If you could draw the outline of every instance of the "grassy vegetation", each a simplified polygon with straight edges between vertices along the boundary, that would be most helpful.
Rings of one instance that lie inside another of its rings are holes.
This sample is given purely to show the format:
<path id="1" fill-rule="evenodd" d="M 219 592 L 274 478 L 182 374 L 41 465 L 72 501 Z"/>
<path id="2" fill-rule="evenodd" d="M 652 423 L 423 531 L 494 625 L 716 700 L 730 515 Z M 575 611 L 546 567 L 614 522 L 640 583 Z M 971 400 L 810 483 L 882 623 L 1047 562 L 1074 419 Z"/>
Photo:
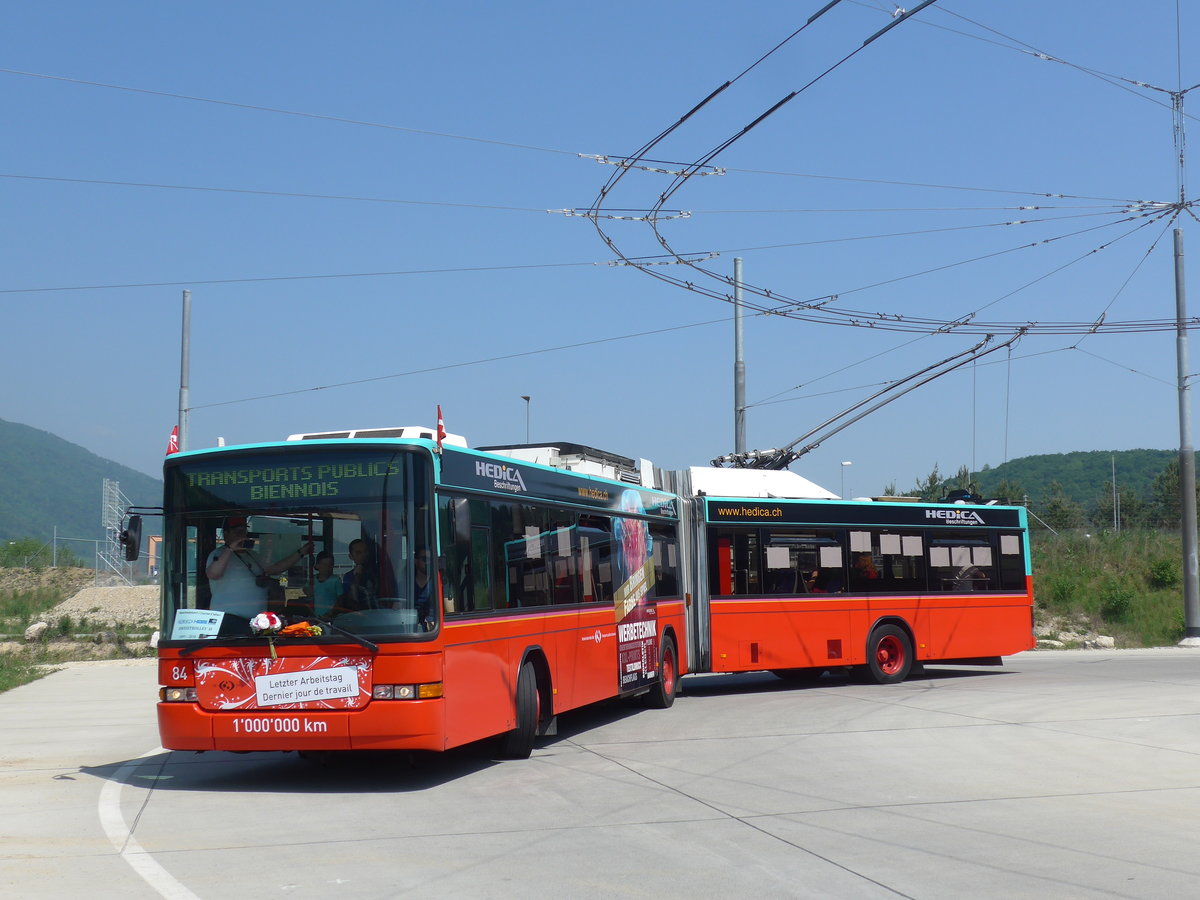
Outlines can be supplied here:
<path id="1" fill-rule="evenodd" d="M 1031 538 L 1038 621 L 1059 620 L 1072 630 L 1089 629 L 1115 637 L 1118 647 L 1170 646 L 1184 637 L 1181 540 L 1179 532 L 1151 530 L 1128 530 L 1117 533 L 1063 532 L 1056 536 L 1047 531 L 1037 531 Z"/>
<path id="2" fill-rule="evenodd" d="M 131 650 L 128 643 L 132 632 L 144 633 L 145 629 L 131 629 L 125 626 L 111 627 L 91 622 L 85 617 L 75 619 L 63 615 L 52 622 L 40 641 L 28 643 L 23 642 L 24 630 L 46 611 L 67 598 L 62 591 L 44 588 L 30 591 L 0 592 L 0 633 L 14 635 L 19 643 L 12 651 L 0 652 L 0 692 L 28 683 L 49 674 L 55 664 L 84 659 L 126 658 L 148 652 Z M 111 633 L 112 639 L 101 644 L 79 640 L 79 636 L 102 631 Z"/>

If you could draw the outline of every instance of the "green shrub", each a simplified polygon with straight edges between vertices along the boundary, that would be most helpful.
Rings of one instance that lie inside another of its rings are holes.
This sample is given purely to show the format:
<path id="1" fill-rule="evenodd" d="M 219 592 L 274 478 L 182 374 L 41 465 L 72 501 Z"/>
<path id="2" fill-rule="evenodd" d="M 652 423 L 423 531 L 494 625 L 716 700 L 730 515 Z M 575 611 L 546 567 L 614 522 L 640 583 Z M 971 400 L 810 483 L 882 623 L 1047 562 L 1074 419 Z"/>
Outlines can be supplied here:
<path id="1" fill-rule="evenodd" d="M 1160 559 L 1151 563 L 1148 576 L 1148 581 L 1151 587 L 1157 589 L 1166 589 L 1179 585 L 1182 580 L 1182 573 L 1179 561 L 1171 559 Z"/>
<path id="2" fill-rule="evenodd" d="M 1063 574 L 1056 574 L 1046 578 L 1045 589 L 1046 598 L 1054 607 L 1068 608 L 1076 598 L 1078 591 L 1078 585 L 1072 576 Z"/>
<path id="3" fill-rule="evenodd" d="M 1109 586 L 1102 591 L 1100 599 L 1100 611 L 1105 620 L 1116 622 L 1126 622 L 1133 612 L 1136 595 L 1132 590 L 1123 586 L 1114 584 Z"/>

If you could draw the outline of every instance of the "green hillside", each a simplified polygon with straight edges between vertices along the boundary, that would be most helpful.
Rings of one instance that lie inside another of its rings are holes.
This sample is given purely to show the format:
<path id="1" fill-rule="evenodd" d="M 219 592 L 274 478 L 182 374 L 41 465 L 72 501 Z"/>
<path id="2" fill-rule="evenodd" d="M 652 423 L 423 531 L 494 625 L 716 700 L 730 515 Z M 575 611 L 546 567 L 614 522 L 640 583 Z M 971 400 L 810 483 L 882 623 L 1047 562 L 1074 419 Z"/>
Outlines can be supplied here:
<path id="1" fill-rule="evenodd" d="M 79 446 L 41 430 L 0 419 L 0 540 L 9 541 L 30 536 L 49 542 L 56 530 L 60 538 L 103 539 L 102 514 L 104 478 L 119 482 L 120 491 L 135 505 L 160 506 L 162 494 L 161 481 L 96 455 Z M 70 544 L 71 549 L 82 558 L 90 558 L 92 550 L 82 545 Z"/>
<path id="2" fill-rule="evenodd" d="M 1052 481 L 1061 484 L 1066 497 L 1086 507 L 1093 506 L 1105 493 L 1111 493 L 1114 465 L 1118 489 L 1148 500 L 1154 480 L 1178 456 L 1177 451 L 1167 450 L 1136 449 L 1121 451 L 1082 451 L 1032 456 L 1011 460 L 995 468 L 987 467 L 973 476 L 980 493 L 990 497 L 1004 481 L 1022 486 L 1033 504 L 1043 503 L 1048 498 Z"/>
<path id="3" fill-rule="evenodd" d="M 899 494 L 937 501 L 953 491 L 966 489 L 988 498 L 1002 498 L 1026 506 L 1032 513 L 1034 527 L 1061 529 L 1152 528 L 1179 529 L 1181 520 L 1178 453 L 1172 450 L 1139 449 L 1119 451 L 1081 451 L 1023 457 L 970 473 L 965 465 L 943 472 L 938 464 L 906 490 L 900 491 L 895 483 L 885 486 L 884 496 Z"/>

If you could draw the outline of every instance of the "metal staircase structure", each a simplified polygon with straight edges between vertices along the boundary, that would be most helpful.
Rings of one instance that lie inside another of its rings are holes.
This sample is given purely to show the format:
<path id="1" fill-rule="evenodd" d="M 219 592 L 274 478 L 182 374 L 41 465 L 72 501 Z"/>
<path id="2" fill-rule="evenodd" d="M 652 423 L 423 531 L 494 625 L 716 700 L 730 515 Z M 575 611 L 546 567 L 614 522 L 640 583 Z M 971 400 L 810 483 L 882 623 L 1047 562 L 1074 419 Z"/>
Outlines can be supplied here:
<path id="1" fill-rule="evenodd" d="M 125 560 L 125 552 L 120 540 L 124 512 L 130 504 L 128 498 L 120 491 L 119 482 L 105 478 L 102 487 L 102 525 L 105 535 L 105 541 L 97 549 L 97 576 L 101 570 L 113 573 L 126 585 L 133 585 L 133 565 Z"/>

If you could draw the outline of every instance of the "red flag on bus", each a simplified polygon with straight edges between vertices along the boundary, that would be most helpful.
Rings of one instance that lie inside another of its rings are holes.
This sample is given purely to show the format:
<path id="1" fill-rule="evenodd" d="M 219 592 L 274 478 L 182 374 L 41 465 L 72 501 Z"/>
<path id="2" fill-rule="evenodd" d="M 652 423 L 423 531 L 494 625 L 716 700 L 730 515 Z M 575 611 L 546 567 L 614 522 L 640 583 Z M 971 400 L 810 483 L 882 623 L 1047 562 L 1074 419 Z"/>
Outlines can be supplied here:
<path id="1" fill-rule="evenodd" d="M 439 403 L 437 406 L 437 448 L 440 453 L 443 441 L 446 436 L 441 408 Z"/>
<path id="2" fill-rule="evenodd" d="M 165 455 L 170 455 L 179 452 L 178 427 L 176 424 L 172 429 Z"/>

